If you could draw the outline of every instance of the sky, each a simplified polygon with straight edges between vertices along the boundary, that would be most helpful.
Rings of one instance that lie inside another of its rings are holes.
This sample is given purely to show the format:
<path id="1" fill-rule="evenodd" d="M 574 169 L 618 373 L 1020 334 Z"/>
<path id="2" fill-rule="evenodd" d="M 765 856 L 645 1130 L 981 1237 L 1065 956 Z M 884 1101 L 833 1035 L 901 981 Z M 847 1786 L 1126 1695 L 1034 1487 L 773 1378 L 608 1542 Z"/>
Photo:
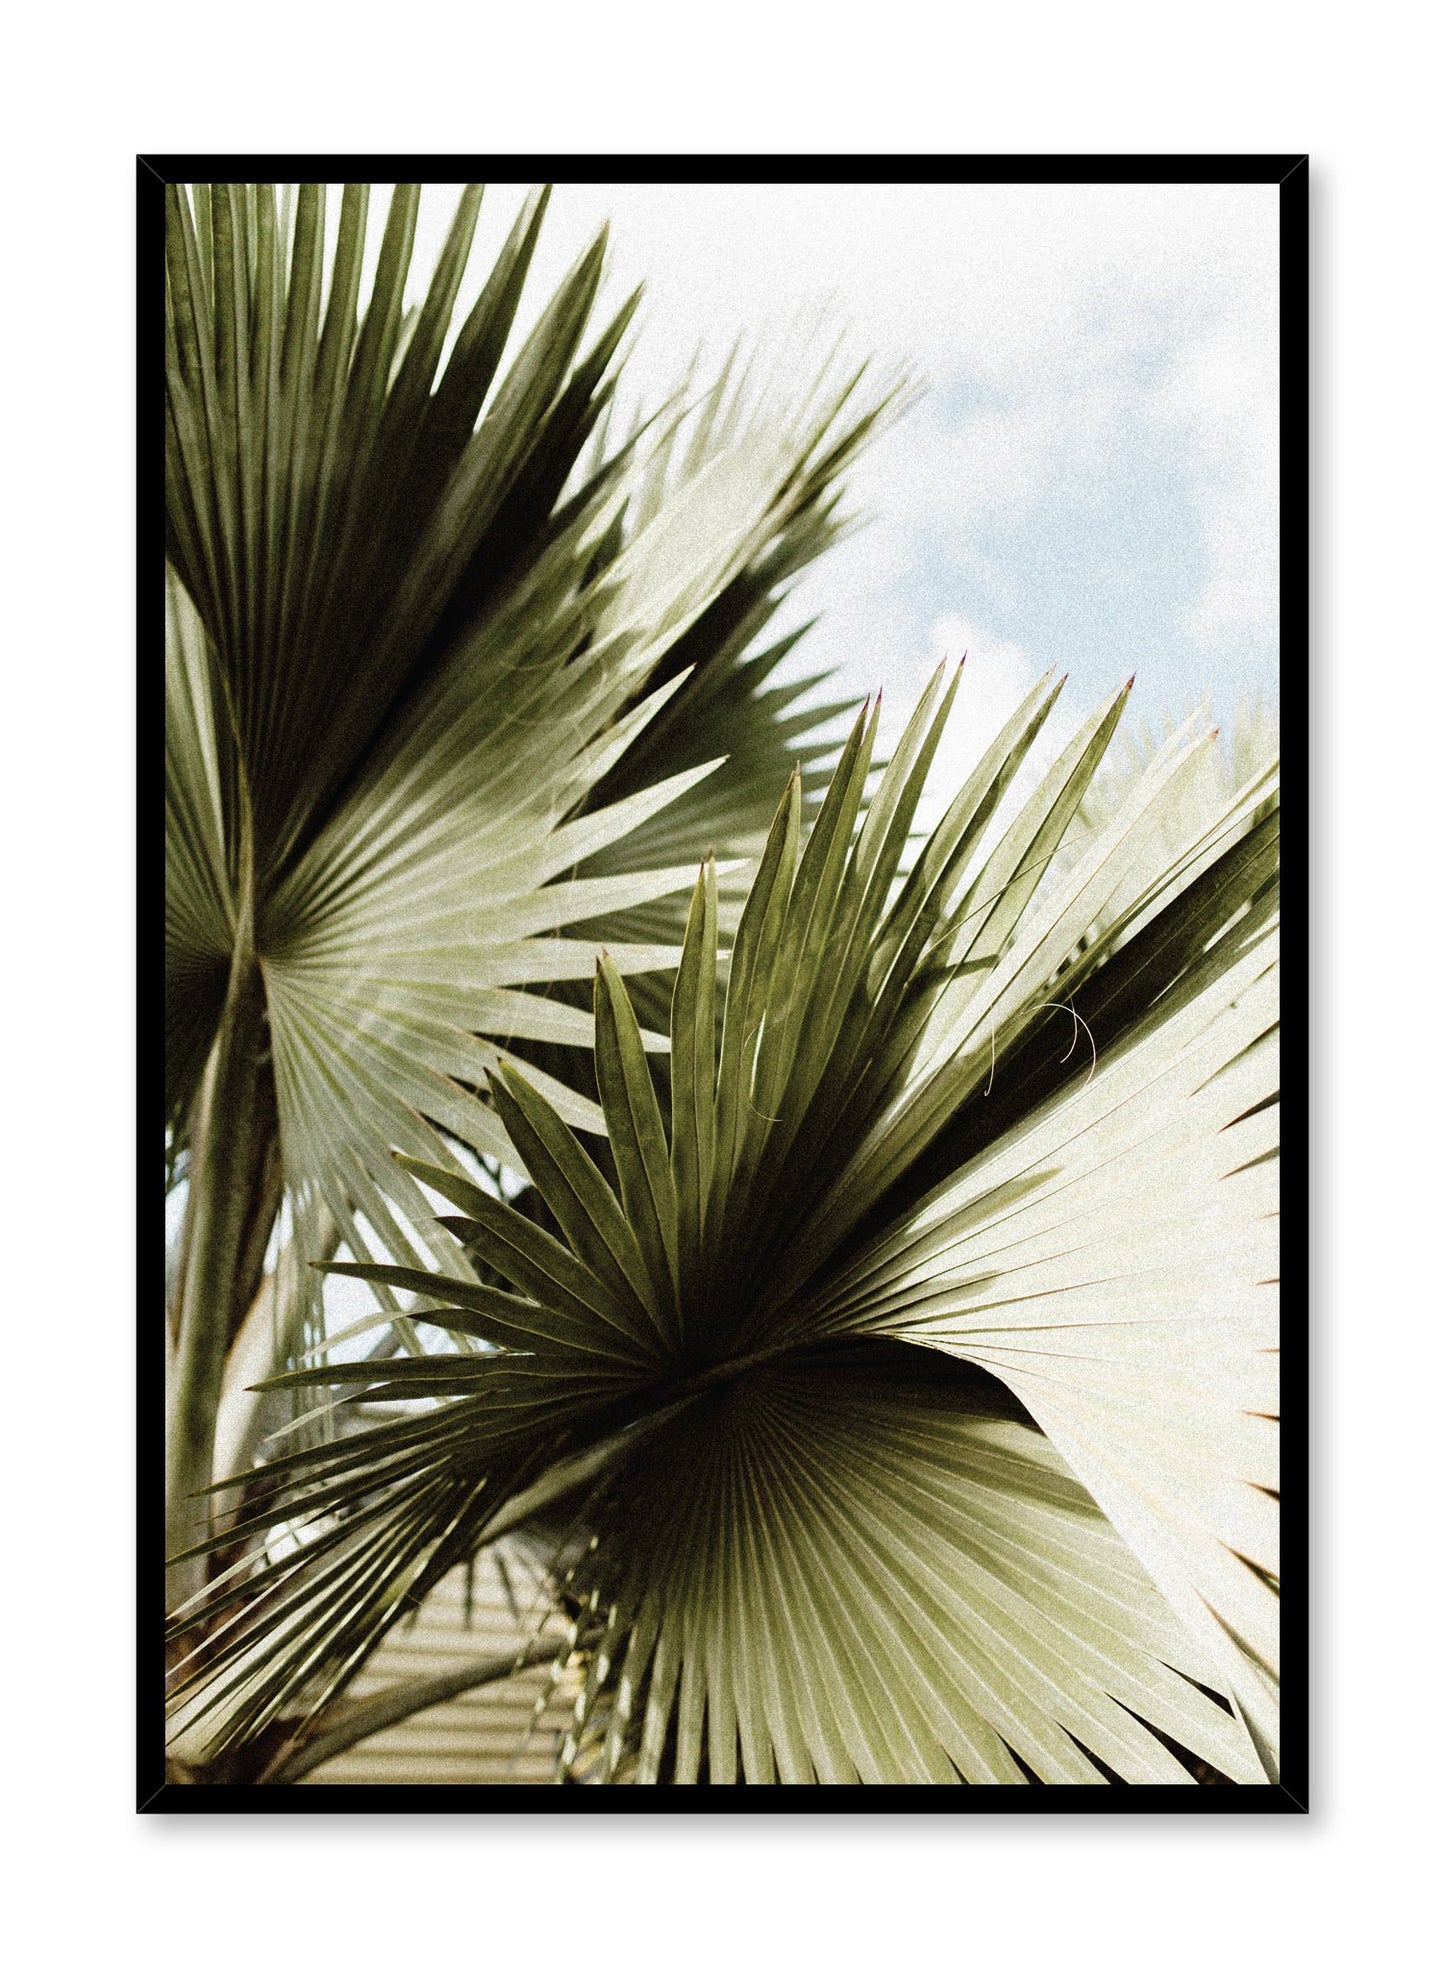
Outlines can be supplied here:
<path id="1" fill-rule="evenodd" d="M 1157 725 L 1208 700 L 1223 721 L 1243 692 L 1277 701 L 1278 192 L 1275 186 L 577 185 L 556 186 L 532 276 L 529 309 L 538 306 L 605 220 L 610 226 L 609 298 L 646 283 L 639 329 L 626 373 L 644 403 L 663 400 L 700 347 L 707 376 L 743 334 L 783 389 L 805 389 L 834 335 L 886 375 L 905 368 L 924 386 L 912 408 L 851 470 L 849 505 L 868 522 L 815 566 L 779 621 L 822 617 L 790 661 L 796 674 L 833 667 L 845 694 L 884 689 L 884 732 L 895 732 L 937 660 L 969 656 L 939 777 L 956 782 L 1030 683 L 1052 665 L 1070 676 L 1054 727 L 1058 737 L 1131 673 L 1138 673 L 1129 716 Z M 489 186 L 469 277 L 474 291 L 521 200 L 523 186 Z M 456 201 L 453 187 L 425 190 L 413 265 L 419 293 Z"/>

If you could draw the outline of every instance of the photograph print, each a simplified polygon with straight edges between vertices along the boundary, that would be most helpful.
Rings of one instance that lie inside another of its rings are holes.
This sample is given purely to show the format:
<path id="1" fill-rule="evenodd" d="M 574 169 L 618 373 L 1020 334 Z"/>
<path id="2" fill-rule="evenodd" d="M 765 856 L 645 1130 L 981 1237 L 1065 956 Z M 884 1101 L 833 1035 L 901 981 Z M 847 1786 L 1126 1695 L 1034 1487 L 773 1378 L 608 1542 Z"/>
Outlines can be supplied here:
<path id="1" fill-rule="evenodd" d="M 1305 1811 L 1308 1801 L 1305 1601 L 1304 842 L 1280 831 L 1281 750 L 1293 799 L 1305 788 L 1306 159 L 1290 156 L 1104 158 L 140 158 L 140 726 L 164 643 L 164 822 L 164 992 L 165 1357 L 141 1322 L 138 1806 L 144 1811 Z"/>

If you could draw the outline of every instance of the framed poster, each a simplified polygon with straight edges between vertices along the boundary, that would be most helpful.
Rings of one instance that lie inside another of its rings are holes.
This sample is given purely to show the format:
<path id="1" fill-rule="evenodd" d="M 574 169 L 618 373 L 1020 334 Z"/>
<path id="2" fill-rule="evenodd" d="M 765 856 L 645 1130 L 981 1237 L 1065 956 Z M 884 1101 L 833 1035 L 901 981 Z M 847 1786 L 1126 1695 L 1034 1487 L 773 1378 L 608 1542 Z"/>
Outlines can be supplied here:
<path id="1" fill-rule="evenodd" d="M 142 730 L 165 730 L 164 1000 L 166 1355 L 142 1332 L 141 1810 L 877 1810 L 1296 1812 L 1307 1808 L 1303 1210 L 1279 1214 L 1280 1168 L 1303 1196 L 1303 848 L 1280 844 L 1280 770 L 1302 797 L 1306 698 L 1306 160 L 1283 158 L 141 158 L 141 650 L 165 648 L 163 706 L 144 663 Z"/>

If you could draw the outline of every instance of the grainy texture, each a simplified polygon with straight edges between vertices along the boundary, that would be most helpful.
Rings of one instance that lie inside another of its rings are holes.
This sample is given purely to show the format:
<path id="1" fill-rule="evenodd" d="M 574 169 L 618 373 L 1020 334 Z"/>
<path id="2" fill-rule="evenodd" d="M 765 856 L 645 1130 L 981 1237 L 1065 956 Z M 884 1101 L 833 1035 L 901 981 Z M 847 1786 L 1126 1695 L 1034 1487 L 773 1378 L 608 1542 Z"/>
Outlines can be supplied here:
<path id="1" fill-rule="evenodd" d="M 545 1666 L 477 1689 L 414 1716 L 356 1745 L 302 1779 L 303 1784 L 542 1784 L 552 1782 L 556 1747 L 579 1688 L 576 1673 L 565 1673 L 525 1747 L 521 1748 L 536 1700 L 549 1683 L 550 1671 Z M 473 1656 L 497 1655 L 536 1638 L 545 1601 L 538 1600 L 532 1576 L 509 1555 L 506 1561 L 521 1621 L 514 1615 L 494 1558 L 483 1553 L 475 1566 L 470 1627 L 465 1622 L 465 1568 L 453 1572 L 431 1595 L 415 1620 L 391 1634 L 347 1693 L 360 1699 L 410 1679 L 453 1671 Z M 541 1632 L 562 1635 L 562 1624 L 554 1617 Z"/>

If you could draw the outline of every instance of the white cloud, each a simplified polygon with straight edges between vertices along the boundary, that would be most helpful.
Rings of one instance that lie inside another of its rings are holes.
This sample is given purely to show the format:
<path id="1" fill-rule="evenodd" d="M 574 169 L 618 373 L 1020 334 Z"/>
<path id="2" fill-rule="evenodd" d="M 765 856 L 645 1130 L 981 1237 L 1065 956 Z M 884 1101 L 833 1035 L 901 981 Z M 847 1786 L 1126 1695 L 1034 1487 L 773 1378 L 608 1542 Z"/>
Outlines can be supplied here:
<path id="1" fill-rule="evenodd" d="M 1039 666 L 1020 645 L 997 637 L 959 613 L 935 618 L 930 630 L 929 671 L 940 662 L 963 660 L 963 672 L 952 724 L 955 735 L 950 742 L 960 778 L 981 758 L 1005 721 L 1039 677 Z"/>
<path id="2" fill-rule="evenodd" d="M 1189 617 L 1188 630 L 1202 643 L 1240 633 L 1272 633 L 1277 616 L 1279 479 L 1277 370 L 1267 348 L 1218 331 L 1192 340 L 1178 355 L 1147 407 L 1156 420 L 1187 435 L 1196 465 L 1191 484 L 1209 557 L 1209 575 Z"/>

